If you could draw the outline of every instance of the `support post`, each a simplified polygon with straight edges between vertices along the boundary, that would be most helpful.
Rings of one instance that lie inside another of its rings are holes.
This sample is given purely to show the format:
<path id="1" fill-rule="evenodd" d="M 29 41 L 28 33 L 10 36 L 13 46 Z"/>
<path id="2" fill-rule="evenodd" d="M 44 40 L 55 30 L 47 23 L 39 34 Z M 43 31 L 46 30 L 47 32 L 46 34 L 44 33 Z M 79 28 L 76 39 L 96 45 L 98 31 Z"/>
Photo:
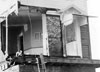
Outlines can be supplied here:
<path id="1" fill-rule="evenodd" d="M 46 18 L 46 14 L 42 14 L 42 23 L 43 35 L 43 53 L 44 55 L 48 55 L 49 57 L 49 53 L 48 42 L 48 36 L 47 31 Z"/>
<path id="2" fill-rule="evenodd" d="M 9 56 L 8 55 L 8 14 L 6 17 L 6 46 L 5 57 Z"/>
<path id="3" fill-rule="evenodd" d="M 62 21 L 63 21 L 63 12 L 60 16 L 61 25 L 61 29 L 62 33 L 61 31 L 62 38 L 62 42 L 63 52 L 63 56 L 66 57 L 67 55 L 66 56 L 67 53 L 66 48 L 66 44 L 65 39 L 66 41 L 65 36 L 65 27 Z"/>
<path id="4" fill-rule="evenodd" d="M 91 51 L 91 47 L 90 36 L 90 27 L 89 20 L 89 16 L 87 16 L 87 21 L 89 34 L 89 51 L 90 59 L 92 59 L 92 56 L 91 53 L 92 55 Z"/>

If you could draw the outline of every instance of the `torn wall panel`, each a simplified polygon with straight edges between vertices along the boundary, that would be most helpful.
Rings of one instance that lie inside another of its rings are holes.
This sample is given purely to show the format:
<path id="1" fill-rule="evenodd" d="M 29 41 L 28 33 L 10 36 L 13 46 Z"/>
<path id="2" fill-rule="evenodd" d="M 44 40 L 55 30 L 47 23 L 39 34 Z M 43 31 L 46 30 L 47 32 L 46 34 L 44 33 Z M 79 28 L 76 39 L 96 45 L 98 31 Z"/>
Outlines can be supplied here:
<path id="1" fill-rule="evenodd" d="M 62 41 L 61 36 L 61 25 L 59 16 L 53 16 L 47 15 L 47 26 L 48 38 L 49 50 L 50 56 L 63 56 L 62 46 L 62 42 L 61 44 Z"/>

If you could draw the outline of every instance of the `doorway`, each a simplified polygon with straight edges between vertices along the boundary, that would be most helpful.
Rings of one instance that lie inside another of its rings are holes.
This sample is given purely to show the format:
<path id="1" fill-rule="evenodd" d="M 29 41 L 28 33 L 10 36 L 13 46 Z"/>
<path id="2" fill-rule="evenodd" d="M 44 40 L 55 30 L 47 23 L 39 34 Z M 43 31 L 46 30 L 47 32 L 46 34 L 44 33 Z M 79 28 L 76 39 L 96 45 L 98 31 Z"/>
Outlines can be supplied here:
<path id="1" fill-rule="evenodd" d="M 17 50 L 18 52 L 17 42 L 17 38 L 20 32 L 22 31 L 23 27 L 24 26 L 9 26 L 8 29 L 8 55 L 12 56 L 16 55 Z M 5 47 L 6 43 L 6 30 L 5 25 L 2 25 L 2 50 L 4 53 L 6 49 L 6 45 Z M 22 38 L 23 38 L 23 37 L 22 36 Z"/>
<path id="2" fill-rule="evenodd" d="M 18 37 L 18 51 L 20 51 L 21 49 L 23 55 L 24 53 L 24 48 L 23 39 L 23 35 L 19 36 Z"/>

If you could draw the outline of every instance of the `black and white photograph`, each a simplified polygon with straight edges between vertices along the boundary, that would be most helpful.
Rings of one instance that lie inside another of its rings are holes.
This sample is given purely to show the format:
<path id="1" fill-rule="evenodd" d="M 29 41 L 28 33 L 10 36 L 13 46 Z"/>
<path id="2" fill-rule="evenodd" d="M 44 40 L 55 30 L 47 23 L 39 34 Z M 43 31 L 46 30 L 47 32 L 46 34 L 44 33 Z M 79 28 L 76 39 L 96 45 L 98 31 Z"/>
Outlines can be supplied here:
<path id="1" fill-rule="evenodd" d="M 0 72 L 100 72 L 100 21 L 100 11 L 99 7 L 100 5 L 100 1 L 98 0 L 0 0 Z"/>

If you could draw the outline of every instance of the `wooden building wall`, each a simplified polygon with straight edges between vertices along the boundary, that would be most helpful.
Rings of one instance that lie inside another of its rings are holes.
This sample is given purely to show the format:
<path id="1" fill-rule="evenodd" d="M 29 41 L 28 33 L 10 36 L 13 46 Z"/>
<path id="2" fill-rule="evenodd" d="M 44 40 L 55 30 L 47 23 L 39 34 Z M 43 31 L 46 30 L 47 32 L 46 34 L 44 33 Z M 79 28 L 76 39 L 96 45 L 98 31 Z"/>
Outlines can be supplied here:
<path id="1" fill-rule="evenodd" d="M 43 53 L 43 45 L 42 32 L 42 21 L 41 17 L 36 18 L 34 17 L 32 18 L 31 16 L 31 23 L 28 23 L 27 26 L 27 31 L 24 32 L 24 53 L 27 54 L 38 54 Z"/>
<path id="2" fill-rule="evenodd" d="M 24 53 L 27 54 L 38 54 L 43 53 L 44 48 L 43 47 L 43 41 L 42 36 L 45 36 L 41 34 L 44 32 L 42 31 L 43 29 L 43 27 L 41 26 L 45 25 L 41 23 L 43 23 L 42 14 L 36 13 L 37 12 L 29 13 L 29 16 L 28 14 L 29 8 L 23 9 L 22 7 L 22 11 L 19 11 L 19 16 L 14 18 L 15 17 L 13 17 L 9 19 L 11 21 L 8 23 L 17 24 L 15 25 L 19 24 L 23 24 L 23 28 L 25 24 L 26 26 L 27 24 L 27 30 L 25 31 L 23 31 L 23 37 Z M 46 21 L 47 31 L 48 37 L 46 39 L 48 38 L 48 45 L 47 47 L 49 51 L 48 52 L 50 56 L 63 56 L 63 46 L 62 41 L 63 43 L 62 38 L 65 36 L 62 36 L 62 32 L 61 28 L 62 30 L 60 19 L 60 15 L 56 16 L 57 15 L 47 15 L 46 18 L 45 23 Z M 84 34 L 84 32 L 87 32 L 87 29 L 83 30 L 82 26 L 80 27 L 80 26 L 82 22 L 81 22 L 82 20 L 80 16 L 80 18 L 74 17 L 75 18 L 71 18 L 75 20 L 73 20 L 73 24 L 71 24 L 67 27 L 66 28 L 66 39 L 71 39 L 67 41 L 69 42 L 67 43 L 74 41 L 76 45 L 74 46 L 73 44 L 69 45 L 69 48 L 66 42 L 66 46 L 65 48 L 66 52 L 66 57 L 67 55 L 76 56 L 81 56 L 82 58 L 82 52 L 81 54 L 82 50 L 80 49 L 83 49 L 83 56 L 85 51 L 89 52 L 91 50 L 87 51 L 86 48 L 82 48 L 87 46 L 86 44 L 84 47 L 82 42 L 82 44 L 81 46 L 81 39 L 83 39 L 83 38 L 80 38 L 85 36 L 90 32 Z M 75 8 L 72 7 L 70 8 L 64 12 L 64 16 L 65 15 L 69 13 L 82 13 Z M 15 51 L 16 49 L 17 50 L 17 38 L 14 39 L 16 39 L 15 41 L 9 40 L 9 43 L 15 42 L 14 43 L 16 44 L 15 47 Z M 9 39 L 11 39 L 10 37 L 14 36 L 13 35 L 17 36 L 17 34 L 14 34 L 14 32 L 11 33 L 9 33 Z M 8 47 L 12 49 L 14 48 L 13 44 L 12 46 L 13 47 Z M 81 28 L 81 33 L 80 32 L 80 28 Z M 15 32 L 18 32 L 17 29 Z M 89 38 L 89 36 L 85 37 L 88 38 Z M 84 19 L 83 22 L 84 24 Z M 81 35 L 81 37 L 79 36 Z M 12 44 L 8 45 L 10 46 L 10 45 Z M 15 53 L 17 51 L 14 52 Z M 16 19 L 18 20 L 15 20 Z M 46 44 L 45 45 L 46 47 Z M 83 42 L 83 40 L 82 41 Z"/>
<path id="3" fill-rule="evenodd" d="M 89 25 L 87 23 L 86 25 L 80 26 L 81 34 L 81 38 L 82 50 L 83 58 L 89 58 L 90 60 L 91 56 L 91 51 L 90 46 L 90 42 L 89 29 Z"/>

